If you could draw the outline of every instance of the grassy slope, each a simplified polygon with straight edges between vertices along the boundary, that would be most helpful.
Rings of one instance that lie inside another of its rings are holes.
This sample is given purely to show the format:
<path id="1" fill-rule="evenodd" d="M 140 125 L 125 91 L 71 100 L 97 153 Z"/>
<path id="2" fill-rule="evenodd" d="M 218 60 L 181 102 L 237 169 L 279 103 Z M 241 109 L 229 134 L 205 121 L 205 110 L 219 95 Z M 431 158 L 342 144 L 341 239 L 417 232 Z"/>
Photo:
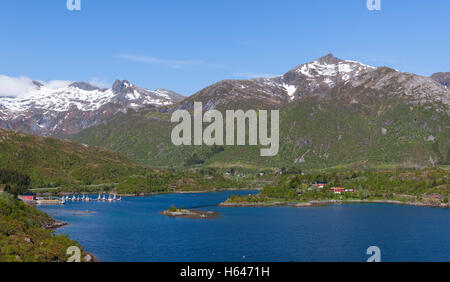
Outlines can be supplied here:
<path id="1" fill-rule="evenodd" d="M 15 170 L 30 176 L 33 187 L 63 185 L 69 183 L 91 184 L 102 183 L 113 183 L 118 181 L 122 177 L 138 173 L 142 173 L 146 171 L 145 167 L 117 153 L 103 149 L 81 145 L 71 141 L 67 141 L 50 138 L 37 137 L 11 131 L 0 129 L 0 167 Z"/>

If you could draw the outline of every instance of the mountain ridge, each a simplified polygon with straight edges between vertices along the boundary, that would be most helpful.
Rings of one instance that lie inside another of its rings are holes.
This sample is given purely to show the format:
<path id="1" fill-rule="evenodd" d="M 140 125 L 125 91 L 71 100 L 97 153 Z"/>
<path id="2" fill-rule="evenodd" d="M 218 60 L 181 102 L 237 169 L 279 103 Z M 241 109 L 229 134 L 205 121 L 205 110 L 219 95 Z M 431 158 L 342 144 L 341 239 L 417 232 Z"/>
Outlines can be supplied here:
<path id="1" fill-rule="evenodd" d="M 351 61 L 340 60 L 329 54 L 313 62 L 300 65 L 287 72 L 284 76 L 244 80 L 224 80 L 208 86 L 177 104 L 155 110 L 149 109 L 116 116 L 111 122 L 84 130 L 73 136 L 76 141 L 108 148 L 120 152 L 133 159 L 151 166 L 182 166 L 195 156 L 208 166 L 232 166 L 237 165 L 263 167 L 298 166 L 305 168 L 320 168 L 354 164 L 368 166 L 375 163 L 408 166 L 430 166 L 448 163 L 450 143 L 449 133 L 449 90 L 431 78 L 402 72 L 386 67 L 373 67 Z M 171 144 L 170 133 L 173 126 L 170 122 L 170 113 L 178 109 L 192 110 L 193 102 L 203 102 L 203 111 L 215 109 L 222 111 L 230 109 L 280 109 L 280 154 L 272 158 L 260 158 L 258 146 L 231 147 L 225 146 L 221 152 L 214 151 L 209 147 L 176 147 Z M 296 90 L 289 95 L 285 85 L 288 81 Z"/>
<path id="2" fill-rule="evenodd" d="M 296 66 L 283 75 L 267 78 L 256 78 L 245 80 L 222 80 L 204 88 L 178 103 L 161 108 L 170 112 L 180 109 L 192 110 L 194 102 L 202 102 L 205 111 L 217 108 L 222 110 L 226 108 L 259 109 L 276 109 L 309 95 L 320 95 L 332 88 L 347 83 L 351 83 L 356 86 L 364 84 L 368 87 L 383 87 L 383 83 L 390 80 L 399 85 L 408 81 L 408 85 L 403 85 L 402 91 L 409 95 L 417 95 L 417 100 L 433 101 L 436 97 L 445 104 L 450 105 L 448 90 L 444 84 L 437 83 L 436 77 L 426 77 L 400 71 L 387 67 L 376 67 L 367 65 L 360 62 L 340 59 L 330 53 L 313 61 Z M 420 96 L 421 90 L 415 92 L 415 88 L 422 88 L 434 95 Z M 377 77 L 379 85 L 370 85 L 370 80 Z M 239 99 L 239 103 L 232 102 L 235 99 Z"/>
<path id="3" fill-rule="evenodd" d="M 136 109 L 146 107 L 156 107 L 176 103 L 184 98 L 179 93 L 164 89 L 149 90 L 136 86 L 125 80 L 116 80 L 111 88 L 101 88 L 85 82 L 75 82 L 63 87 L 51 88 L 42 83 L 34 81 L 35 89 L 23 97 L 0 97 L 0 127 L 8 129 L 19 130 L 36 135 L 64 137 L 77 132 L 85 128 L 107 121 L 118 112 L 123 112 L 130 108 Z"/>

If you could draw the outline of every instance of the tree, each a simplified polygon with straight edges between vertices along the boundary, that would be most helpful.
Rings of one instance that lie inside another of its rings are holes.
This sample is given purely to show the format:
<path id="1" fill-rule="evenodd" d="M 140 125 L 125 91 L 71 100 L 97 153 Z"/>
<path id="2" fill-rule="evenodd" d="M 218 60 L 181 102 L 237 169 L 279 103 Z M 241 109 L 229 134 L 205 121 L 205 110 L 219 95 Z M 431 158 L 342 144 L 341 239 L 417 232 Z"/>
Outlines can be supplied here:
<path id="1" fill-rule="evenodd" d="M 16 197 L 23 194 L 27 193 L 28 189 L 27 188 L 16 185 L 6 185 L 4 189 L 4 192 L 10 193 Z"/>

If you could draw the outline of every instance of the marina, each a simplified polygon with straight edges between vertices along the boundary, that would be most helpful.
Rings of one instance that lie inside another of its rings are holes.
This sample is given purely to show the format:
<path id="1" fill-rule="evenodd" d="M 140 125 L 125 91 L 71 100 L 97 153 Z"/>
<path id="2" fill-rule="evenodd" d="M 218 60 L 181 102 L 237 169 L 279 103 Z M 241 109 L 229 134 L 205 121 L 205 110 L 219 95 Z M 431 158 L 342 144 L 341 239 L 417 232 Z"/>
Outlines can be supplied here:
<path id="1" fill-rule="evenodd" d="M 117 194 L 107 194 L 109 195 L 103 194 L 103 195 L 99 193 L 97 198 L 93 198 L 92 199 L 90 195 L 81 194 L 83 195 L 69 195 L 63 196 L 60 200 L 63 204 L 67 202 L 113 202 L 122 201 L 122 196 L 117 197 Z"/>
<path id="2" fill-rule="evenodd" d="M 93 198 L 92 196 L 83 194 L 81 195 L 66 195 L 61 197 L 53 196 L 38 196 L 35 194 L 25 194 L 27 195 L 20 196 L 19 199 L 28 204 L 35 205 L 64 205 L 68 202 L 115 202 L 122 201 L 122 196 L 117 197 L 117 194 L 110 194 L 106 195 L 99 194 L 97 198 Z"/>

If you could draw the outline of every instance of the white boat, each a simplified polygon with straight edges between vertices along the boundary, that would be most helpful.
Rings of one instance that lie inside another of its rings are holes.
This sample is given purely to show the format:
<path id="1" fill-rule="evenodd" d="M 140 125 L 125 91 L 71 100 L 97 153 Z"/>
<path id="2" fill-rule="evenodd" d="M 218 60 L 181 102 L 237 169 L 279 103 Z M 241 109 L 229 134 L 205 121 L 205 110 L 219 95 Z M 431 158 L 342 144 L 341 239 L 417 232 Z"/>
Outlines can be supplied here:
<path id="1" fill-rule="evenodd" d="M 113 201 L 116 201 L 117 199 L 115 194 L 114 193 Z"/>
<path id="2" fill-rule="evenodd" d="M 122 201 L 122 197 L 120 196 L 121 197 L 117 198 L 117 201 Z"/>
<path id="3" fill-rule="evenodd" d="M 73 202 L 77 201 L 77 199 L 75 195 L 73 195 L 72 200 L 73 201 L 75 201 Z"/>
<path id="4" fill-rule="evenodd" d="M 102 201 L 106 201 L 106 199 L 105 195 L 103 195 L 102 200 Z"/>
<path id="5" fill-rule="evenodd" d="M 97 200 L 97 201 L 101 201 L 101 195 L 99 193 Z"/>
<path id="6" fill-rule="evenodd" d="M 91 198 L 90 200 L 89 196 L 86 196 L 85 200 L 86 202 L 90 202 Z"/>
<path id="7" fill-rule="evenodd" d="M 113 198 L 111 197 L 111 193 L 108 198 L 108 201 L 111 202 L 113 201 Z"/>

